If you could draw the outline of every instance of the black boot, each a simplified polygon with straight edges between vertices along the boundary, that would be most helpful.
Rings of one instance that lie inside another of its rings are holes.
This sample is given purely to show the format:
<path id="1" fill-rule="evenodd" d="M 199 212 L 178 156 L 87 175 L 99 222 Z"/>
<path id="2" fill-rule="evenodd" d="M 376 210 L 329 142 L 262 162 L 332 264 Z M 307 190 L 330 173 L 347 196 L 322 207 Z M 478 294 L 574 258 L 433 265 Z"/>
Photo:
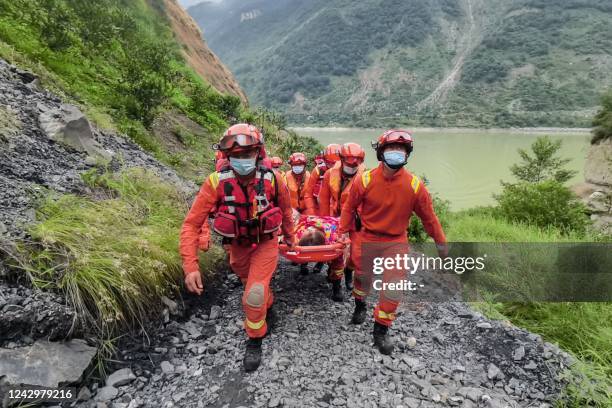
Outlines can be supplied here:
<path id="1" fill-rule="evenodd" d="M 243 362 L 244 368 L 246 372 L 251 372 L 256 370 L 259 366 L 261 362 L 262 350 L 262 339 L 249 338 L 247 342 L 246 347 L 245 354 Z"/>
<path id="2" fill-rule="evenodd" d="M 367 311 L 367 306 L 366 302 L 361 300 L 355 299 L 355 307 L 351 321 L 352 324 L 357 324 L 357 325 L 365 323 Z"/>
<path id="3" fill-rule="evenodd" d="M 377 347 L 380 352 L 385 355 L 389 355 L 393 353 L 392 352 L 394 347 L 392 342 L 389 337 L 388 332 L 388 327 L 381 324 L 377 322 L 375 322 L 373 333 L 374 342 L 374 346 Z"/>
<path id="4" fill-rule="evenodd" d="M 309 271 L 308 268 L 308 264 L 306 263 L 302 263 L 304 264 L 300 264 L 300 275 L 304 276 L 308 275 Z"/>
<path id="5" fill-rule="evenodd" d="M 345 284 L 347 291 L 352 291 L 353 289 L 353 270 L 349 268 L 345 268 L 344 272 Z"/>
<path id="6" fill-rule="evenodd" d="M 341 280 L 334 280 L 336 281 L 332 281 L 332 300 L 336 302 L 340 302 L 344 301 L 341 288 Z"/>
<path id="7" fill-rule="evenodd" d="M 317 262 L 313 268 L 313 273 L 317 274 L 321 272 L 325 264 L 321 262 Z"/>

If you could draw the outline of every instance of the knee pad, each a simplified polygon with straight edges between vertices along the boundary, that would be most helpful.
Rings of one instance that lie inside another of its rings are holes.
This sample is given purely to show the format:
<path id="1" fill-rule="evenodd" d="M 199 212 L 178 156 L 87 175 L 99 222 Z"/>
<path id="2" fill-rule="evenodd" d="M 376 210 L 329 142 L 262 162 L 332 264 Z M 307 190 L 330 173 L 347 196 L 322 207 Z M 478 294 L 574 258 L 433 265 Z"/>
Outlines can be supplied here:
<path id="1" fill-rule="evenodd" d="M 264 306 L 265 289 L 262 283 L 254 283 L 249 289 L 246 295 L 245 299 L 245 303 L 249 306 L 256 308 L 260 308 Z"/>

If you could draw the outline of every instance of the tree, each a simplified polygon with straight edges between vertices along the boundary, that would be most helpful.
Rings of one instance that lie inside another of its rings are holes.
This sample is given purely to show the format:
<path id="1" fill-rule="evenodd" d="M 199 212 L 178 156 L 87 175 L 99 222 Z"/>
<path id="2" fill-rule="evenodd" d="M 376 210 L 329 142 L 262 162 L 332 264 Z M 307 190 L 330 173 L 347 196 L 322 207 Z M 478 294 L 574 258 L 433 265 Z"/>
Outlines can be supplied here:
<path id="1" fill-rule="evenodd" d="M 563 159 L 555 156 L 562 144 L 561 140 L 553 141 L 547 136 L 544 137 L 540 137 L 532 144 L 531 148 L 533 156 L 523 149 L 518 150 L 523 162 L 522 164 L 516 164 L 511 167 L 511 172 L 521 181 L 535 183 L 541 182 L 547 180 L 553 180 L 562 183 L 569 181 L 577 172 L 562 168 L 572 160 L 568 159 Z"/>
<path id="2" fill-rule="evenodd" d="M 601 101 L 602 107 L 593 120 L 593 137 L 591 141 L 592 144 L 596 144 L 604 140 L 612 137 L 612 90 L 610 90 L 605 94 L 604 94 Z"/>

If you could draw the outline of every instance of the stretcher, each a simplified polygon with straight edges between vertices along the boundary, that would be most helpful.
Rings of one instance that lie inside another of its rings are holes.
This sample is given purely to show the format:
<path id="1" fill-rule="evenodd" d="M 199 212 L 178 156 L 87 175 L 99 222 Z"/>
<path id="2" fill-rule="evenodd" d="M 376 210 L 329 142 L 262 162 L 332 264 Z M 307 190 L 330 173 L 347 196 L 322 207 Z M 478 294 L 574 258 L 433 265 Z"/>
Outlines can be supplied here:
<path id="1" fill-rule="evenodd" d="M 343 255 L 346 247 L 347 243 L 334 243 L 334 244 L 315 246 L 294 246 L 290 248 L 285 244 L 280 244 L 279 246 L 280 254 L 285 258 L 292 262 L 302 264 L 300 263 L 317 262 L 329 262 Z"/>

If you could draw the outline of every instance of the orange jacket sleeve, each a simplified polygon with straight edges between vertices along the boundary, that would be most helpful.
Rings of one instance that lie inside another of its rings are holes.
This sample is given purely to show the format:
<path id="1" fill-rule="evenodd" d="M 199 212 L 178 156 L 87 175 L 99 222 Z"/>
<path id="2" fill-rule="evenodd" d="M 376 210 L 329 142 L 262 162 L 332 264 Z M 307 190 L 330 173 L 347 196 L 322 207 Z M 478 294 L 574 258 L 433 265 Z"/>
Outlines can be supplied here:
<path id="1" fill-rule="evenodd" d="M 319 216 L 330 216 L 330 186 L 329 188 L 330 180 L 330 176 L 333 171 L 329 170 L 325 173 L 322 183 L 319 195 Z"/>
<path id="2" fill-rule="evenodd" d="M 304 198 L 306 210 L 303 212 L 307 215 L 315 215 L 315 209 L 316 207 L 314 193 L 314 188 L 319 178 L 319 171 L 317 167 L 310 173 L 310 176 L 305 184 L 304 193 Z"/>
<path id="3" fill-rule="evenodd" d="M 436 244 L 446 244 L 446 238 L 439 220 L 434 210 L 431 195 L 423 185 L 417 197 L 416 202 L 414 207 L 414 211 L 421 220 L 426 231 L 434 240 Z"/>
<path id="4" fill-rule="evenodd" d="M 275 171 L 276 175 L 276 183 L 278 183 L 278 195 L 277 199 L 278 205 L 281 210 L 283 215 L 282 228 L 283 235 L 288 239 L 293 240 L 294 234 L 294 228 L 293 213 L 291 205 L 290 195 L 289 190 L 285 182 L 283 177 L 281 177 L 279 173 Z"/>
<path id="5" fill-rule="evenodd" d="M 212 174 L 203 184 L 194 202 L 183 223 L 180 234 L 180 252 L 183 262 L 183 270 L 186 275 L 195 272 L 199 272 L 199 264 L 198 253 L 200 236 L 210 236 L 210 229 L 207 221 L 210 213 L 216 207 L 217 195 L 216 190 L 211 181 Z"/>
<path id="6" fill-rule="evenodd" d="M 348 197 L 342 207 L 340 219 L 339 234 L 344 234 L 349 232 L 354 226 L 354 216 L 362 202 L 365 192 L 365 188 L 361 179 L 361 177 L 355 179 L 350 188 Z"/>

